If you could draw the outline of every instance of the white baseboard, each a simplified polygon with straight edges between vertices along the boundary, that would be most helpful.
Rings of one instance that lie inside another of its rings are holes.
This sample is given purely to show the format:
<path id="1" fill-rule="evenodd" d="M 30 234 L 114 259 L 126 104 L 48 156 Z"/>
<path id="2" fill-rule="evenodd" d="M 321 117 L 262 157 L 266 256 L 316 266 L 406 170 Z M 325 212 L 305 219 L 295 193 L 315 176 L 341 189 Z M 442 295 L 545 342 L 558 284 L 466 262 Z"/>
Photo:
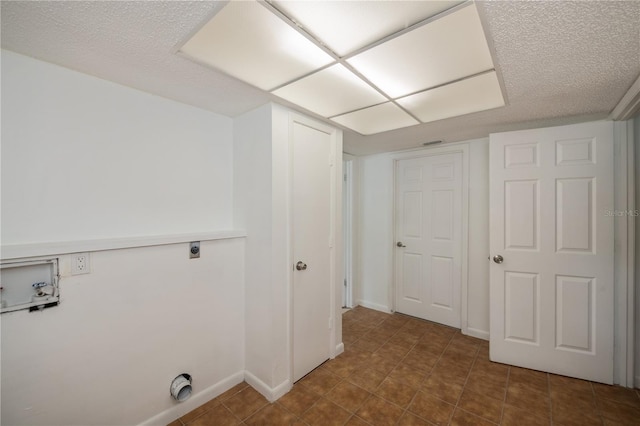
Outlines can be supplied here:
<path id="1" fill-rule="evenodd" d="M 466 327 L 468 328 L 462 330 L 462 333 L 469 336 L 489 341 L 490 337 L 490 335 L 488 331 L 486 331 L 469 327 Z"/>
<path id="2" fill-rule="evenodd" d="M 279 385 L 274 388 L 270 387 L 260 379 L 248 371 L 244 371 L 244 377 L 245 381 L 266 398 L 270 402 L 274 402 L 290 390 L 292 386 L 289 380 L 286 380 Z"/>
<path id="3" fill-rule="evenodd" d="M 336 345 L 334 358 L 343 353 L 344 351 L 344 345 L 342 342 L 337 345 Z"/>
<path id="4" fill-rule="evenodd" d="M 260 379 L 248 371 L 245 370 L 244 374 L 244 378 L 247 383 L 260 393 L 268 400 L 271 402 L 271 397 L 272 389 L 265 383 Z"/>
<path id="5" fill-rule="evenodd" d="M 139 424 L 139 426 L 166 425 L 207 402 L 240 383 L 244 380 L 244 372 L 240 371 L 195 394 L 185 401 L 181 403 L 175 402 L 175 405 L 164 411 L 150 418 Z"/>
<path id="6" fill-rule="evenodd" d="M 391 310 L 386 306 L 362 300 L 358 300 L 356 304 L 367 308 L 372 309 L 386 313 L 391 313 Z"/>
<path id="7" fill-rule="evenodd" d="M 292 389 L 292 383 L 288 380 L 286 380 L 272 390 L 272 399 L 269 399 L 270 402 L 274 402 L 287 393 Z"/>

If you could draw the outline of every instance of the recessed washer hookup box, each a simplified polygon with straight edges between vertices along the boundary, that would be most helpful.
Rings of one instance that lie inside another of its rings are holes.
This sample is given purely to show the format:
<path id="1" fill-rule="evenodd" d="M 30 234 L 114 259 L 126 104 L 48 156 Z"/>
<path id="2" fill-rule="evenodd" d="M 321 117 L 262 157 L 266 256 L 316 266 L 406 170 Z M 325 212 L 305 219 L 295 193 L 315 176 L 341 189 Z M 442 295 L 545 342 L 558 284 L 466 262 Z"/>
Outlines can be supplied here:
<path id="1" fill-rule="evenodd" d="M 0 313 L 10 312 L 25 309 L 36 311 L 59 305 L 59 285 L 58 259 L 44 259 L 46 260 L 5 262 L 0 263 Z"/>

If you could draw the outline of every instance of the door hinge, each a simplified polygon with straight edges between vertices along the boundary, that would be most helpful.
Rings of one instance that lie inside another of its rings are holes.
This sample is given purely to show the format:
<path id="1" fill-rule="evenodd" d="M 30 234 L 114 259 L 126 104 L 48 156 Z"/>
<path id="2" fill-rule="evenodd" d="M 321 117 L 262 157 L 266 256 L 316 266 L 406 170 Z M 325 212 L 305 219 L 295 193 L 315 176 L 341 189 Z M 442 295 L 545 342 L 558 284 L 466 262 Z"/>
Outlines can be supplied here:
<path id="1" fill-rule="evenodd" d="M 328 324 L 328 329 L 331 330 L 332 328 L 332 319 L 333 318 L 329 317 Z"/>
<path id="2" fill-rule="evenodd" d="M 344 287 L 347 287 L 347 281 L 348 280 L 344 279 Z"/>

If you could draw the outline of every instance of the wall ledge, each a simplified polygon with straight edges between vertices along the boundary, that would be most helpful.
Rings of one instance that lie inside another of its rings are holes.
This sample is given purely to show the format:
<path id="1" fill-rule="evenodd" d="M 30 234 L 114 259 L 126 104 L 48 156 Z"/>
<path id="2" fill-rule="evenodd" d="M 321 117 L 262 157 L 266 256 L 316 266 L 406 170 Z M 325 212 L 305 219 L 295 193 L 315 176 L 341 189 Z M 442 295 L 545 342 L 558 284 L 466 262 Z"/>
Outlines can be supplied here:
<path id="1" fill-rule="evenodd" d="M 5 260 L 67 254 L 71 253 L 100 251 L 174 244 L 196 241 L 205 241 L 229 239 L 246 237 L 246 230 L 222 230 L 215 231 L 179 234 L 172 234 L 145 236 L 110 238 L 87 240 L 65 241 L 37 243 L 2 245 L 0 249 L 0 260 Z"/>

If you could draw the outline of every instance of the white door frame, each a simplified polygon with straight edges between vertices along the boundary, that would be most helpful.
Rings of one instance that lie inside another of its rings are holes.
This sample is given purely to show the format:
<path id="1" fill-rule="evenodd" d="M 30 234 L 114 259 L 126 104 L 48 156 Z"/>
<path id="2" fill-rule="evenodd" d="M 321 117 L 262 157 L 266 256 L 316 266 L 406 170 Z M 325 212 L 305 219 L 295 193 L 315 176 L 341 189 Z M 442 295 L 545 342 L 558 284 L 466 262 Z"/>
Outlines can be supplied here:
<path id="1" fill-rule="evenodd" d="M 353 286 L 354 270 L 353 266 L 354 260 L 354 208 L 354 178 L 353 174 L 354 164 L 354 160 L 347 155 L 343 155 L 343 166 L 344 186 L 343 201 L 344 199 L 343 210 L 343 242 L 344 276 L 345 288 L 344 307 L 353 308 Z"/>
<path id="2" fill-rule="evenodd" d="M 393 229 L 393 238 L 392 243 L 397 240 L 395 223 L 397 221 L 395 208 L 396 196 L 396 177 L 398 166 L 398 162 L 401 160 L 430 156 L 458 153 L 462 153 L 462 197 L 461 262 L 461 285 L 460 292 L 461 302 L 460 321 L 462 333 L 474 336 L 474 333 L 468 329 L 468 246 L 469 200 L 469 144 L 465 142 L 463 143 L 451 143 L 441 146 L 401 152 L 395 153 L 391 156 L 393 163 L 392 207 Z M 396 261 L 397 251 L 393 249 L 391 286 L 389 289 L 390 294 L 388 296 L 391 301 L 392 311 L 396 311 L 396 291 L 397 283 L 395 282 L 396 272 Z M 484 339 L 487 336 L 476 336 Z"/>
<path id="3" fill-rule="evenodd" d="M 328 327 L 330 327 L 329 354 L 331 359 L 343 352 L 344 348 L 342 343 L 341 298 L 339 290 L 342 285 L 343 265 L 343 245 L 341 232 L 342 226 L 342 131 L 294 112 L 289 112 L 287 133 L 288 143 L 288 165 L 287 202 L 288 257 L 289 261 L 287 291 L 288 330 L 287 334 L 288 340 L 287 344 L 289 357 L 289 386 L 293 386 L 294 370 L 293 323 L 294 319 L 293 306 L 294 261 L 293 244 L 293 210 L 293 186 L 291 180 L 293 173 L 293 125 L 296 123 L 325 132 L 331 136 L 330 161 L 331 172 L 330 176 L 331 204 L 330 234 L 328 244 L 330 252 L 330 280 L 329 284 L 330 302 L 330 318 Z"/>
<path id="4" fill-rule="evenodd" d="M 640 365 L 634 365 L 635 355 L 635 325 L 634 321 L 635 309 L 634 268 L 635 262 L 635 216 L 627 212 L 635 212 L 639 207 L 635 198 L 634 153 L 634 140 L 633 121 L 627 121 L 613 122 L 614 162 L 614 205 L 615 211 L 623 214 L 614 218 L 614 307 L 614 383 L 629 387 L 640 386 Z"/>

